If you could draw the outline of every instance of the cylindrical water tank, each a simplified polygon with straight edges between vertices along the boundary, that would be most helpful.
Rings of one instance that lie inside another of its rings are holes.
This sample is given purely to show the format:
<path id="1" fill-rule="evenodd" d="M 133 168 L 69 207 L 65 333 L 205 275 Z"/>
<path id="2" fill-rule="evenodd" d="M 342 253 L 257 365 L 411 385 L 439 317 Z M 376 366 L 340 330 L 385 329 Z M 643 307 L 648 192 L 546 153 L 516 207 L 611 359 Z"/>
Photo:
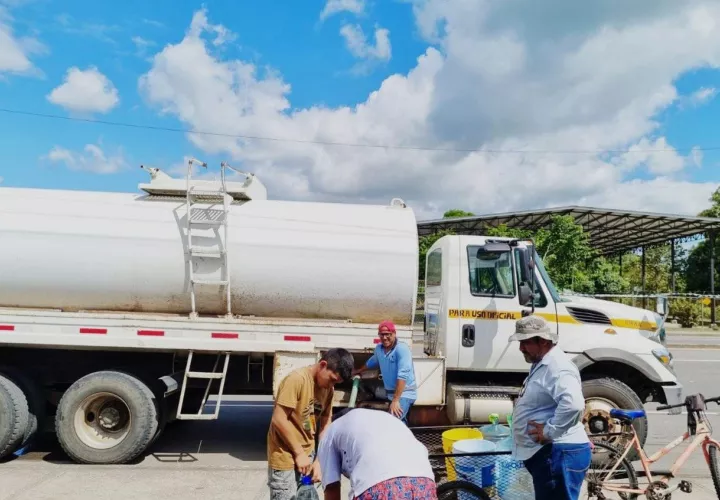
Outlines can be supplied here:
<path id="1" fill-rule="evenodd" d="M 189 257 L 186 224 L 187 209 L 185 198 L 82 191 L 0 188 L 0 307 L 55 308 L 65 310 L 101 310 L 184 314 L 190 312 L 189 262 L 197 279 L 221 279 L 221 258 Z M 262 200 L 231 204 L 227 247 L 233 314 L 289 318 L 326 319 L 346 319 L 371 324 L 387 318 L 404 325 L 412 323 L 417 290 L 418 254 L 417 226 L 413 211 L 407 207 Z M 200 314 L 225 315 L 224 287 L 197 285 L 197 309 Z M 224 243 L 223 226 L 192 226 L 193 246 L 216 248 Z M 217 218 L 222 212 L 222 205 L 216 205 L 200 215 Z"/>

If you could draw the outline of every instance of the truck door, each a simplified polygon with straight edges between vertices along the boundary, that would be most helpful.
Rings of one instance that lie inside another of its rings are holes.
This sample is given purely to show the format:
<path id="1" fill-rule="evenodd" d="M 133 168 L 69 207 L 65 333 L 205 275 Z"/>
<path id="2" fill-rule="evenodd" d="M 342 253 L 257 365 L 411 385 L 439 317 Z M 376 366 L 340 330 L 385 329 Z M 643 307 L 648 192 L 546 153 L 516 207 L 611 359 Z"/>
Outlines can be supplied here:
<path id="1" fill-rule="evenodd" d="M 509 248 L 499 250 L 488 245 L 471 243 L 462 246 L 464 256 L 461 255 L 460 276 L 460 300 L 461 308 L 457 311 L 450 310 L 451 320 L 454 313 L 460 318 L 461 340 L 459 348 L 459 368 L 487 371 L 528 371 L 528 366 L 519 350 L 519 344 L 508 342 L 510 335 L 514 333 L 515 321 L 521 317 L 522 309 L 528 309 L 519 302 L 519 279 L 522 274 L 518 272 L 518 259 L 514 253 L 518 250 Z M 555 317 L 554 304 L 548 304 L 548 300 L 541 300 L 544 295 L 536 277 L 536 290 L 540 289 L 540 296 L 536 296 L 536 312 L 548 318 Z"/>

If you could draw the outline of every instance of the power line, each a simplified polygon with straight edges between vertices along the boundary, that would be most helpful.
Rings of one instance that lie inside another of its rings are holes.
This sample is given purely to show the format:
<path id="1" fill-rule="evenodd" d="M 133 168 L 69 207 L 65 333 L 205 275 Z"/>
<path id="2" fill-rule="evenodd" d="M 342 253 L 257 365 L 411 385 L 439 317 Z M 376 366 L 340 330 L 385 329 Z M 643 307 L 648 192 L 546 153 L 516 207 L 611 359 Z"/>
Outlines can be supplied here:
<path id="1" fill-rule="evenodd" d="M 130 128 L 200 135 L 224 137 L 238 139 L 317 145 L 347 147 L 423 151 L 471 153 L 508 154 L 613 154 L 638 153 L 673 153 L 699 151 L 703 152 L 720 150 L 720 146 L 683 148 L 604 150 L 517 150 L 513 149 L 453 148 L 411 146 L 391 145 L 310 140 L 224 133 L 220 132 L 206 131 L 123 122 L 64 116 L 46 113 L 33 112 L 4 108 L 0 108 L 0 112 L 35 117 L 105 125 Z"/>

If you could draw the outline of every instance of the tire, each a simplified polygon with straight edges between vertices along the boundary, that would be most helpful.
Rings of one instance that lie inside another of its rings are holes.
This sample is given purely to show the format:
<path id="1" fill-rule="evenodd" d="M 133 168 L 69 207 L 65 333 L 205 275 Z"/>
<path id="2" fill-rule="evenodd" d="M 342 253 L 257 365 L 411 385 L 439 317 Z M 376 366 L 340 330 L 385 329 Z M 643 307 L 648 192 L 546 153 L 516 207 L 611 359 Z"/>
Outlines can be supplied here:
<path id="1" fill-rule="evenodd" d="M 442 484 L 437 487 L 437 494 L 438 500 L 458 500 L 460 497 L 460 493 L 465 499 L 472 500 L 491 500 L 490 496 L 478 486 L 467 481 L 458 480 L 456 481 L 450 481 Z"/>
<path id="2" fill-rule="evenodd" d="M 709 464 L 711 475 L 716 492 L 716 493 L 720 500 L 720 465 L 719 461 L 720 459 L 718 456 L 719 452 L 718 448 L 715 444 L 711 444 L 708 446 L 709 458 Z"/>
<path id="3" fill-rule="evenodd" d="M 593 491 L 595 487 L 599 489 L 602 482 L 608 480 L 607 473 L 618 461 L 622 454 L 618 449 L 610 445 L 600 442 L 594 442 L 594 449 L 591 456 L 591 463 L 585 477 L 585 482 L 588 488 L 588 494 L 587 498 L 604 498 L 603 494 L 601 489 Z M 638 489 L 638 482 L 636 472 L 632 464 L 626 457 L 622 461 L 615 471 L 617 475 L 609 480 L 615 480 L 624 486 L 628 486 L 632 489 Z M 639 494 L 617 493 L 618 496 L 624 500 L 634 500 L 638 498 Z M 598 469 L 597 473 L 595 470 L 596 466 Z M 593 493 L 598 494 L 595 497 Z"/>
<path id="4" fill-rule="evenodd" d="M 61 446 L 71 459 L 79 463 L 98 464 L 120 464 L 132 461 L 145 451 L 157 433 L 158 425 L 158 408 L 155 396 L 148 386 L 132 375 L 115 371 L 103 371 L 90 374 L 78 380 L 65 392 L 58 405 L 56 417 L 56 433 Z"/>
<path id="5" fill-rule="evenodd" d="M 38 384 L 29 377 L 22 373 L 11 368 L 4 367 L 0 367 L 0 373 L 13 380 L 25 395 L 28 405 L 29 416 L 27 425 L 21 442 L 18 448 L 23 448 L 32 443 L 38 434 L 43 431 L 46 415 L 46 401 L 42 391 Z"/>
<path id="6" fill-rule="evenodd" d="M 4 458 L 14 452 L 22 442 L 27 428 L 28 428 L 29 412 L 27 400 L 21 389 L 10 379 L 0 374 L 0 459 Z"/>
<path id="7" fill-rule="evenodd" d="M 590 423 L 594 421 L 602 425 L 619 426 L 618 422 L 613 418 L 611 422 L 607 413 L 609 407 L 620 409 L 643 409 L 644 405 L 634 391 L 624 383 L 615 379 L 607 378 L 599 378 L 583 381 L 582 386 L 584 396 L 586 400 L 586 411 L 584 417 L 586 430 L 590 439 L 596 442 L 601 440 L 617 447 L 623 447 L 628 442 L 617 436 L 601 438 L 593 435 L 609 432 L 607 427 L 594 432 L 595 425 L 591 427 Z M 648 432 L 647 416 L 633 421 L 633 427 L 638 436 L 641 446 L 644 447 Z M 631 462 L 640 458 L 635 450 L 631 450 L 627 457 Z M 597 403 L 599 411 L 591 409 Z"/>

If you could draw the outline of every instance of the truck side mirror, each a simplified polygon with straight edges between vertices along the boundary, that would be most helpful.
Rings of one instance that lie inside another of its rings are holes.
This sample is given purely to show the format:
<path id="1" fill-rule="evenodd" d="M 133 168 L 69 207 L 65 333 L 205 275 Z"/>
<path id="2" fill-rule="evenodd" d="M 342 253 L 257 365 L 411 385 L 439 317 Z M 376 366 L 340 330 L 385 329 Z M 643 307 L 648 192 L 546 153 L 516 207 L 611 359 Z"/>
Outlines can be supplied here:
<path id="1" fill-rule="evenodd" d="M 668 313 L 668 301 L 667 297 L 657 297 L 656 308 L 656 312 L 662 316 L 666 316 Z"/>
<path id="2" fill-rule="evenodd" d="M 533 266 L 532 259 L 527 248 L 518 248 L 520 264 L 520 280 L 526 283 L 531 281 L 531 277 L 533 274 Z"/>
<path id="3" fill-rule="evenodd" d="M 525 306 L 529 305 L 532 299 L 532 292 L 529 285 L 525 281 L 519 285 L 519 297 L 521 305 Z"/>

